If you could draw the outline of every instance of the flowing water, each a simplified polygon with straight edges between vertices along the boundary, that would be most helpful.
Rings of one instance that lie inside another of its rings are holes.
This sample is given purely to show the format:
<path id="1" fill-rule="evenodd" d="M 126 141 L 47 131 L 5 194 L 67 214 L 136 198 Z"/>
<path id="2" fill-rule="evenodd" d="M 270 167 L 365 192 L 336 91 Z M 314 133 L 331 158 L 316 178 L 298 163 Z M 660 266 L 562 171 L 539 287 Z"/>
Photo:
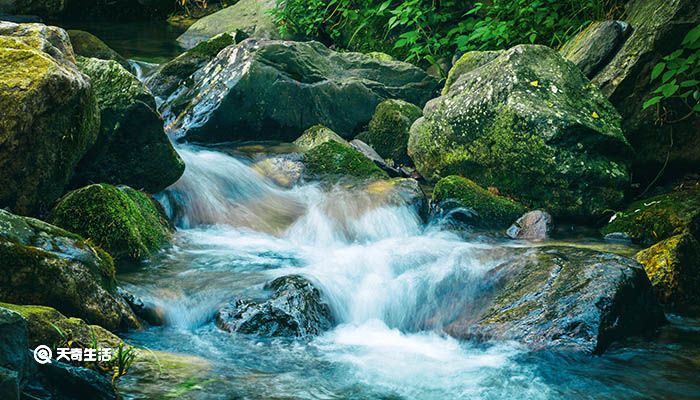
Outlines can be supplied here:
<path id="1" fill-rule="evenodd" d="M 331 188 L 305 183 L 284 190 L 251 167 L 252 158 L 245 153 L 180 145 L 178 150 L 188 167 L 182 179 L 158 197 L 178 227 L 171 247 L 142 269 L 119 277 L 121 284 L 161 311 L 166 324 L 130 334 L 125 338 L 135 346 L 198 357 L 192 369 L 184 372 L 183 383 L 174 387 L 168 382 L 144 382 L 130 374 L 122 379 L 121 387 L 127 399 L 160 397 L 206 399 L 453 399 L 664 398 L 685 399 L 700 398 L 700 321 L 670 316 L 671 323 L 651 339 L 632 339 L 618 343 L 601 356 L 562 354 L 544 351 L 533 352 L 512 342 L 473 343 L 456 340 L 442 333 L 441 327 L 479 295 L 474 289 L 485 272 L 510 255 L 509 247 L 522 245 L 468 232 L 437 217 L 425 223 L 411 206 L 383 203 L 360 189 L 338 185 Z M 310 279 L 321 289 L 339 323 L 334 329 L 310 340 L 279 338 L 271 339 L 222 331 L 214 325 L 214 315 L 220 306 L 236 298 L 264 298 L 264 284 L 275 277 L 298 273 Z M 143 56 L 140 60 L 152 60 L 165 55 L 172 41 Z M 122 31 L 111 28 L 102 39 L 119 44 Z"/>

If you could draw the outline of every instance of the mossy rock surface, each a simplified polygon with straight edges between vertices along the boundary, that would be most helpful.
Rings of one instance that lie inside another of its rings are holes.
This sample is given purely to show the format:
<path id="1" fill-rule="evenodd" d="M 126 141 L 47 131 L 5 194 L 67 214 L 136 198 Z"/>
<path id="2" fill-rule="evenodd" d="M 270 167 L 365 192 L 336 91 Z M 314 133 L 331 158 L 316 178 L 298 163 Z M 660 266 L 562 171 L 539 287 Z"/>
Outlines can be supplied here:
<path id="1" fill-rule="evenodd" d="M 170 95 L 181 85 L 185 85 L 192 83 L 190 78 L 193 73 L 210 61 L 223 49 L 246 38 L 242 32 L 235 32 L 233 33 L 223 33 L 201 42 L 191 49 L 183 53 L 174 59 L 160 66 L 151 76 L 146 79 L 145 84 L 155 96 L 165 98 Z"/>
<path id="2" fill-rule="evenodd" d="M 330 129 L 322 125 L 314 125 L 308 129 L 297 139 L 293 142 L 301 151 L 308 151 L 320 145 L 329 141 L 334 141 L 345 146 L 349 146 L 348 142 Z"/>
<path id="3" fill-rule="evenodd" d="M 408 165 L 412 163 L 407 153 L 407 147 L 410 127 L 418 118 L 422 116 L 422 110 L 415 105 L 401 100 L 395 100 L 392 99 L 384 101 L 378 105 L 368 127 L 368 131 L 356 137 L 370 145 L 382 158 L 391 160 L 398 165 Z"/>
<path id="4" fill-rule="evenodd" d="M 453 68 L 447 92 L 442 96 L 429 102 L 424 109 L 424 116 L 412 124 L 407 152 L 425 179 L 434 181 L 449 175 L 467 176 L 481 186 L 498 188 L 501 193 L 513 197 L 530 208 L 546 209 L 556 217 L 583 219 L 618 205 L 629 182 L 627 163 L 632 152 L 620 128 L 620 115 L 595 86 L 590 83 L 576 67 L 550 48 L 536 45 L 522 45 L 493 54 L 466 53 Z"/>
<path id="5" fill-rule="evenodd" d="M 489 271 L 481 280 L 477 290 L 478 300 L 444 330 L 452 335 L 461 338 L 516 340 L 536 349 L 601 353 L 614 341 L 654 330 L 665 322 L 665 317 L 643 269 L 635 260 L 617 255 L 578 248 L 548 246 L 528 249 L 511 249 L 511 258 Z"/>
<path id="6" fill-rule="evenodd" d="M 154 193 L 162 190 L 177 181 L 184 171 L 185 165 L 173 147 L 163 128 L 163 121 L 156 109 L 155 101 L 152 95 L 140 81 L 115 61 L 78 57 L 78 65 L 80 70 L 90 77 L 98 102 L 101 118 L 100 130 L 97 140 L 80 162 L 71 183 L 71 187 L 78 187 L 95 182 L 127 185 Z"/>
<path id="7" fill-rule="evenodd" d="M 669 193 L 658 195 L 634 202 L 623 211 L 616 213 L 613 220 L 601 230 L 603 234 L 619 232 L 627 234 L 634 242 L 646 245 L 650 245 L 673 236 L 688 232 L 696 236 L 700 233 L 700 185 L 695 184 L 680 188 Z"/>
<path id="8" fill-rule="evenodd" d="M 483 227 L 506 228 L 527 211 L 525 207 L 505 197 L 496 195 L 481 187 L 469 179 L 459 176 L 449 176 L 438 181 L 433 191 L 433 200 L 438 203 L 444 203 L 450 201 L 452 207 L 463 207 L 474 211 L 478 215 L 477 225 Z"/>
<path id="9" fill-rule="evenodd" d="M 1 307 L 17 312 L 27 321 L 28 339 L 28 344 L 31 349 L 39 345 L 47 345 L 51 347 L 69 341 L 75 342 L 75 346 L 81 345 L 90 348 L 94 337 L 100 347 L 116 348 L 123 343 L 121 339 L 109 331 L 97 325 L 89 325 L 79 318 L 68 318 L 53 308 L 44 306 L 28 305 L 19 305 L 4 303 L 0 303 Z"/>
<path id="10" fill-rule="evenodd" d="M 92 324 L 100 325 L 110 330 L 134 328 L 139 326 L 137 319 L 127 304 L 116 294 L 115 269 L 113 261 L 109 254 L 80 236 L 36 219 L 18 216 L 0 209 L 0 301 L 10 303 L 28 305 L 38 304 L 53 307 L 65 315 L 80 318 Z"/>
<path id="11" fill-rule="evenodd" d="M 683 313 L 691 313 L 696 315 L 700 314 L 700 277 L 700 244 L 694 236 L 688 233 L 683 233 L 664 240 L 638 253 L 636 258 L 644 267 L 658 297 L 670 310 Z"/>
<path id="12" fill-rule="evenodd" d="M 48 211 L 55 200 L 61 196 L 72 175 L 75 166 L 96 139 L 100 118 L 95 97 L 89 79 L 74 66 L 74 57 L 68 36 L 62 29 L 38 24 L 16 24 L 0 21 L 0 120 L 0 207 L 8 207 L 15 212 L 25 215 L 38 215 Z"/>
<path id="13" fill-rule="evenodd" d="M 318 124 L 326 126 L 345 139 L 352 138 L 366 127 L 379 103 L 388 98 L 401 99 L 420 106 L 434 96 L 438 81 L 416 66 L 398 61 L 381 61 L 360 53 L 336 52 L 316 41 L 300 42 L 248 38 L 237 45 L 225 48 L 211 61 L 192 75 L 192 84 L 170 96 L 161 108 L 178 140 L 209 143 L 242 140 L 266 140 L 293 141 L 307 129 Z"/>
<path id="14" fill-rule="evenodd" d="M 123 57 L 104 43 L 103 41 L 96 36 L 88 32 L 80 30 L 68 30 L 67 32 L 70 38 L 75 54 L 80 56 L 105 60 L 112 60 L 117 62 L 127 70 L 131 69 L 129 62 Z"/>
<path id="15" fill-rule="evenodd" d="M 388 178 L 388 175 L 375 164 L 361 153 L 353 148 L 331 140 L 315 147 L 305 154 L 305 174 L 310 177 L 346 177 L 360 179 L 377 179 Z"/>
<path id="16" fill-rule="evenodd" d="M 167 244 L 171 233 L 171 229 L 158 204 L 146 194 L 128 187 L 117 187 L 106 184 L 95 184 L 70 192 L 61 199 L 50 215 L 50 221 L 64 228 L 80 234 L 103 248 L 119 261 L 139 262 L 153 255 Z"/>

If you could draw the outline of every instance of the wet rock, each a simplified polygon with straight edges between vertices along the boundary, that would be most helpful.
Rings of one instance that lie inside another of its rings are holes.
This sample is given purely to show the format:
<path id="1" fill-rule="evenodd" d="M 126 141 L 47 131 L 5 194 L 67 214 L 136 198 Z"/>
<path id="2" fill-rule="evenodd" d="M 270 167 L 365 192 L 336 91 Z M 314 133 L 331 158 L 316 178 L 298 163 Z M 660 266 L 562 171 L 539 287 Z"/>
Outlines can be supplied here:
<path id="1" fill-rule="evenodd" d="M 321 293 L 308 279 L 295 275 L 278 278 L 269 283 L 266 287 L 273 292 L 269 299 L 260 303 L 248 300 L 238 300 L 222 308 L 217 314 L 216 318 L 217 326 L 228 331 L 270 337 L 278 336 L 297 337 L 304 337 L 318 334 L 331 328 L 335 324 L 330 308 L 323 300 Z"/>
<path id="2" fill-rule="evenodd" d="M 664 240 L 638 253 L 635 258 L 643 265 L 648 276 L 660 301 L 671 310 L 682 313 L 696 314 L 700 313 L 700 294 L 698 290 L 700 286 L 700 244 L 694 236 L 688 233 L 683 233 Z"/>
<path id="3" fill-rule="evenodd" d="M 116 62 L 96 59 L 79 57 L 78 64 L 80 70 L 90 77 L 98 102 L 101 118 L 100 131 L 96 142 L 79 163 L 71 183 L 72 187 L 79 187 L 92 182 L 101 182 L 115 184 L 123 184 L 155 193 L 176 182 L 183 173 L 185 166 L 164 131 L 162 118 L 157 112 L 154 98 L 139 80 Z"/>
<path id="4" fill-rule="evenodd" d="M 544 211 L 540 210 L 535 210 L 526 213 L 515 221 L 515 223 L 509 227 L 506 233 L 511 239 L 521 239 L 533 241 L 547 240 L 553 228 L 551 215 Z"/>
<path id="5" fill-rule="evenodd" d="M 162 308 L 151 302 L 145 301 L 122 288 L 118 288 L 118 293 L 126 302 L 137 316 L 144 321 L 153 326 L 161 326 L 165 324 L 165 316 L 164 311 Z"/>
<path id="6" fill-rule="evenodd" d="M 357 139 L 361 140 L 367 143 L 380 155 L 382 159 L 390 159 L 397 165 L 410 165 L 412 163 L 407 153 L 407 145 L 409 137 L 409 130 L 414 121 L 422 116 L 422 110 L 418 107 L 410 103 L 400 100 L 386 100 L 378 105 L 372 118 L 369 124 L 368 131 L 357 136 Z"/>
<path id="7" fill-rule="evenodd" d="M 357 150 L 374 163 L 391 177 L 409 177 L 410 175 L 402 168 L 396 168 L 388 163 L 370 146 L 364 142 L 358 139 L 354 139 L 349 143 L 352 148 Z"/>
<path id="8" fill-rule="evenodd" d="M 116 260 L 137 263 L 150 257 L 160 250 L 168 242 L 172 232 L 169 224 L 160 205 L 147 194 L 125 186 L 117 187 L 106 184 L 94 184 L 71 192 L 62 198 L 52 211 L 48 220 L 56 225 L 86 237 L 113 256 Z"/>
<path id="9" fill-rule="evenodd" d="M 303 155 L 292 153 L 283 155 L 268 157 L 253 164 L 253 168 L 262 175 L 270 179 L 276 184 L 282 187 L 290 188 L 300 181 L 304 172 Z"/>
<path id="10" fill-rule="evenodd" d="M 123 342 L 119 337 L 97 325 L 90 325 L 78 318 L 68 318 L 53 308 L 44 306 L 28 305 L 19 305 L 0 303 L 0 307 L 16 312 L 26 320 L 28 341 L 26 346 L 32 349 L 40 345 L 49 345 L 64 344 L 70 341 L 76 346 L 90 347 L 94 338 L 100 347 L 116 348 Z"/>
<path id="11" fill-rule="evenodd" d="M 623 21 L 597 21 L 592 23 L 575 37 L 569 41 L 562 47 L 560 51 L 564 57 L 577 65 L 588 78 L 593 78 L 616 54 L 624 42 L 631 30 L 630 25 Z"/>
<path id="12" fill-rule="evenodd" d="M 568 247 L 542 247 L 518 250 L 521 254 L 488 272 L 483 284 L 479 302 L 446 328 L 447 332 L 459 338 L 476 338 L 520 341 L 536 349 L 545 348 L 557 350 L 601 353 L 614 341 L 647 332 L 663 324 L 665 319 L 643 268 L 634 260 L 613 254 Z"/>
<path id="13" fill-rule="evenodd" d="M 297 139 L 293 142 L 301 151 L 308 151 L 320 145 L 329 141 L 333 141 L 347 146 L 348 142 L 330 129 L 322 125 L 314 125 L 308 129 Z"/>
<path id="14" fill-rule="evenodd" d="M 145 84 L 155 96 L 165 99 L 182 86 L 188 86 L 193 83 L 191 75 L 210 61 L 222 50 L 227 47 L 237 43 L 246 38 L 245 34 L 239 31 L 232 33 L 224 33 L 215 36 L 208 40 L 201 42 L 194 47 L 180 55 L 174 59 L 158 67 L 156 71 L 145 80 Z"/>
<path id="15" fill-rule="evenodd" d="M 314 148 L 306 153 L 304 157 L 305 172 L 305 176 L 311 179 L 327 179 L 335 177 L 348 177 L 360 179 L 381 179 L 389 176 L 371 160 L 358 151 L 351 147 L 334 141 L 328 141 Z"/>
<path id="16" fill-rule="evenodd" d="M 346 139 L 354 136 L 369 122 L 376 106 L 387 98 L 398 98 L 421 106 L 433 95 L 437 81 L 415 66 L 397 61 L 380 61 L 359 53 L 337 53 L 316 42 L 299 42 L 247 39 L 235 46 L 230 46 L 219 53 L 216 58 L 193 75 L 194 85 L 169 99 L 163 109 L 174 116 L 172 127 L 182 140 L 213 143 L 224 141 L 253 139 L 292 141 L 311 126 L 322 124 Z"/>
<path id="17" fill-rule="evenodd" d="M 51 394 L 51 399 L 70 399 L 85 398 L 97 400 L 116 400 L 120 398 L 107 375 L 101 374 L 94 370 L 75 366 L 61 362 L 53 361 L 51 363 L 43 365 L 38 365 L 38 376 L 34 378 L 39 381 L 44 388 Z"/>
<path id="18" fill-rule="evenodd" d="M 177 40 L 182 46 L 189 49 L 204 41 L 222 33 L 240 31 L 244 32 L 248 37 L 263 39 L 280 39 L 281 36 L 270 12 L 275 6 L 275 0 L 240 0 L 233 5 L 200 19 L 191 26 Z"/>
<path id="19" fill-rule="evenodd" d="M 525 212 L 525 207 L 505 197 L 494 194 L 479 186 L 471 180 L 458 176 L 449 176 L 439 180 L 433 191 L 433 201 L 444 209 L 464 208 L 468 210 L 470 224 L 478 227 L 497 228 L 504 228 Z"/>
<path id="20" fill-rule="evenodd" d="M 88 78 L 80 72 L 74 64 L 75 59 L 67 33 L 63 29 L 37 24 L 17 24 L 0 21 L 0 73 L 2 84 L 0 88 L 0 141 L 3 145 L 0 149 L 0 207 L 8 207 L 20 214 L 40 214 L 48 210 L 52 204 L 63 192 L 72 175 L 75 166 L 96 139 L 99 122 L 99 114 L 95 97 Z"/>
<path id="21" fill-rule="evenodd" d="M 425 194 L 416 180 L 409 178 L 396 178 L 387 180 L 380 180 L 369 183 L 366 188 L 366 191 L 377 204 L 399 206 L 407 206 L 412 207 L 424 220 L 427 216 L 428 210 L 428 202 Z"/>
<path id="22" fill-rule="evenodd" d="M 27 347 L 27 330 L 26 323 L 22 317 L 15 312 L 0 306 L 0 393 L 3 399 L 19 399 L 19 393 L 26 383 L 26 372 L 28 368 L 28 361 L 26 353 Z"/>
<path id="23" fill-rule="evenodd" d="M 0 209 L 0 301 L 9 303 L 25 305 L 39 304 L 53 307 L 64 315 L 78 317 L 92 324 L 96 324 L 111 330 L 134 328 L 139 326 L 138 321 L 126 303 L 116 294 L 114 265 L 111 256 L 90 242 L 77 235 L 36 219 L 17 216 Z"/>
<path id="24" fill-rule="evenodd" d="M 634 202 L 624 210 L 615 214 L 607 226 L 602 229 L 602 234 L 607 235 L 613 233 L 622 233 L 630 237 L 632 241 L 646 245 L 650 245 L 673 236 L 688 232 L 696 236 L 700 233 L 700 185 L 693 184 L 678 188 L 668 193 L 654 196 Z"/>
<path id="25" fill-rule="evenodd" d="M 658 81 L 651 82 L 650 77 L 651 72 L 661 59 L 680 47 L 681 42 L 689 31 L 700 23 L 700 2 L 693 0 L 666 1 L 662 0 L 633 0 L 626 3 L 626 21 L 631 25 L 631 33 L 614 57 L 591 79 L 609 99 L 623 117 L 622 127 L 635 152 L 635 161 L 632 168 L 633 176 L 644 185 L 656 177 L 664 165 L 664 178 L 679 177 L 688 172 L 696 172 L 700 166 L 700 126 L 700 114 L 696 113 L 687 116 L 691 109 L 681 101 L 666 101 L 662 117 L 668 122 L 659 124 L 659 112 L 655 106 L 644 110 L 642 104 L 653 96 L 652 92 L 659 86 Z"/>
<path id="26" fill-rule="evenodd" d="M 408 152 L 422 176 L 431 181 L 454 174 L 467 176 L 482 187 L 496 187 L 505 195 L 514 197 L 529 207 L 546 209 L 556 216 L 583 218 L 616 206 L 623 198 L 623 192 L 630 181 L 625 160 L 629 158 L 630 148 L 620 128 L 620 116 L 614 108 L 577 68 L 550 48 L 536 45 L 521 45 L 496 53 L 468 53 L 454 66 L 443 96 L 429 102 L 424 109 L 424 117 L 418 119 L 411 127 Z"/>
<path id="27" fill-rule="evenodd" d="M 123 67 L 128 70 L 132 70 L 128 61 L 108 46 L 100 39 L 92 34 L 91 33 L 79 30 L 68 30 L 67 32 L 76 55 L 85 57 L 101 59 L 102 60 L 112 60 L 117 62 Z"/>

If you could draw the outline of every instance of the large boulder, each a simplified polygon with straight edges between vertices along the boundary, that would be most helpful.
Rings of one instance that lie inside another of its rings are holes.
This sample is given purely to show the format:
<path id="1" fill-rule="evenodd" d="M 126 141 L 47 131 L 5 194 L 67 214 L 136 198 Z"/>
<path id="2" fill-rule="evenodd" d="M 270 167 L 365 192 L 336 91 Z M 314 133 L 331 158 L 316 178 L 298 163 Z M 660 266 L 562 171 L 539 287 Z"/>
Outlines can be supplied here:
<path id="1" fill-rule="evenodd" d="M 65 0 L 2 0 L 0 3 L 0 14 L 21 15 L 34 15 L 46 18 L 49 17 L 56 17 L 63 11 Z"/>
<path id="2" fill-rule="evenodd" d="M 111 330 L 139 327 L 139 323 L 128 305 L 116 294 L 115 271 L 112 259 L 108 254 L 82 237 L 36 219 L 17 216 L 0 209 L 0 301 L 15 304 L 39 304 L 53 307 L 65 315 L 78 317 L 90 323 L 100 325 Z"/>
<path id="3" fill-rule="evenodd" d="M 391 160 L 398 165 L 408 165 L 412 163 L 407 154 L 407 147 L 409 136 L 409 130 L 414 121 L 422 116 L 422 110 L 415 105 L 401 100 L 395 100 L 392 99 L 384 101 L 378 105 L 368 127 L 368 131 L 358 135 L 358 139 L 370 145 L 382 158 Z"/>
<path id="4" fill-rule="evenodd" d="M 327 179 L 334 179 L 340 177 L 349 177 L 359 179 L 377 179 L 388 178 L 388 175 L 373 162 L 359 151 L 348 145 L 333 140 L 329 140 L 317 146 L 306 152 L 304 156 L 305 176 L 312 179 L 318 178 Z"/>
<path id="5" fill-rule="evenodd" d="M 127 185 L 154 193 L 162 190 L 178 180 L 185 170 L 184 163 L 174 149 L 163 128 L 163 120 L 156 110 L 156 104 L 152 95 L 139 80 L 115 61 L 78 57 L 78 65 L 80 70 L 90 77 L 97 98 L 101 116 L 100 130 L 97 140 L 80 162 L 71 183 L 73 187 L 79 187 L 89 183 L 98 182 Z"/>
<path id="6" fill-rule="evenodd" d="M 660 301 L 673 311 L 698 313 L 700 309 L 700 258 L 700 244 L 694 236 L 686 232 L 666 239 L 638 253 L 635 258 L 643 265 Z"/>
<path id="7" fill-rule="evenodd" d="M 689 232 L 694 235 L 700 235 L 700 184 L 694 184 L 687 186 L 683 186 L 668 193 L 657 195 L 633 202 L 625 210 L 615 213 L 608 225 L 602 229 L 602 233 L 606 235 L 621 233 L 629 237 L 633 241 L 647 246 L 657 242 L 685 232 Z"/>
<path id="8" fill-rule="evenodd" d="M 420 173 L 429 180 L 453 174 L 467 176 L 481 186 L 498 188 L 501 193 L 516 198 L 527 206 L 546 209 L 559 216 L 578 218 L 600 213 L 616 205 L 622 200 L 629 178 L 624 160 L 629 157 L 630 148 L 620 129 L 620 117 L 616 110 L 576 67 L 550 48 L 537 45 L 522 45 L 496 53 L 466 53 L 456 65 L 461 74 L 451 73 L 449 88 L 444 95 L 429 102 L 424 109 L 424 116 L 412 124 L 408 148 L 408 152 Z"/>
<path id="9" fill-rule="evenodd" d="M 148 195 L 126 186 L 116 187 L 106 184 L 94 184 L 71 192 L 62 198 L 51 212 L 49 221 L 56 225 L 87 238 L 108 252 L 119 262 L 137 263 L 153 255 L 167 243 L 171 233 L 171 228 L 159 204 Z"/>
<path id="10" fill-rule="evenodd" d="M 220 34 L 240 31 L 253 38 L 266 39 L 280 39 L 281 36 L 270 12 L 275 6 L 275 0 L 241 0 L 232 5 L 200 19 L 187 29 L 177 40 L 182 46 L 189 49 L 200 43 Z"/>
<path id="11" fill-rule="evenodd" d="M 526 213 L 519 218 L 510 226 L 506 232 L 507 236 L 513 239 L 520 239 L 532 241 L 540 241 L 548 239 L 550 234 L 553 229 L 552 218 L 547 212 L 540 210 L 534 210 Z"/>
<path id="12" fill-rule="evenodd" d="M 322 125 L 314 125 L 308 129 L 298 138 L 293 143 L 294 145 L 304 152 L 308 151 L 322 144 L 330 141 L 334 141 L 343 145 L 349 146 L 348 142 L 330 129 Z"/>
<path id="13" fill-rule="evenodd" d="M 230 33 L 224 33 L 216 36 L 206 41 L 201 42 L 172 60 L 159 66 L 154 73 L 148 76 L 144 83 L 151 91 L 155 96 L 165 99 L 178 89 L 182 85 L 188 85 L 192 83 L 190 76 L 199 69 L 214 58 L 220 51 L 229 46 L 237 43 L 245 38 L 241 32 Z"/>
<path id="14" fill-rule="evenodd" d="M 643 333 L 661 325 L 665 319 L 644 271 L 636 261 L 618 255 L 568 247 L 542 247 L 516 250 L 522 253 L 488 272 L 481 286 L 480 301 L 468 309 L 454 322 L 445 328 L 447 332 L 460 338 L 476 338 L 520 341 L 532 347 L 600 353 L 616 340 Z"/>
<path id="15" fill-rule="evenodd" d="M 81 73 L 74 64 L 75 59 L 68 35 L 62 29 L 38 24 L 17 24 L 0 21 L 0 131 L 0 207 L 9 207 L 19 214 L 40 214 L 49 209 L 52 204 L 63 192 L 73 173 L 73 169 L 85 152 L 95 141 L 99 124 L 99 114 L 96 100 L 88 77 Z"/>
<path id="16" fill-rule="evenodd" d="M 251 139 L 292 141 L 311 126 L 321 123 L 345 138 L 353 137 L 369 122 L 377 105 L 386 98 L 398 98 L 421 106 L 432 97 L 437 84 L 436 80 L 417 67 L 399 61 L 381 61 L 359 53 L 341 53 L 330 50 L 318 42 L 297 42 L 248 39 L 235 46 L 230 46 L 219 53 L 216 58 L 193 75 L 194 86 L 171 98 L 162 112 L 174 114 L 171 126 L 185 141 L 214 142 Z"/>
<path id="17" fill-rule="evenodd" d="M 333 326 L 334 320 L 329 306 L 324 301 L 321 293 L 308 279 L 295 275 L 276 278 L 265 287 L 272 292 L 271 298 L 261 303 L 248 300 L 235 301 L 225 306 L 217 313 L 216 320 L 217 326 L 227 331 L 271 337 L 275 336 L 304 337 L 319 334 Z"/>
<path id="18" fill-rule="evenodd" d="M 603 69 L 618 51 L 624 42 L 631 29 L 627 23 L 623 21 L 597 21 L 592 23 L 574 38 L 567 42 L 560 50 L 563 56 L 578 66 L 587 78 L 592 78 Z"/>
<path id="19" fill-rule="evenodd" d="M 470 217 L 469 222 L 473 225 L 479 227 L 500 228 L 504 229 L 526 211 L 525 207 L 508 198 L 492 193 L 466 178 L 458 176 L 449 176 L 438 181 L 433 191 L 433 201 L 441 208 L 447 211 L 463 207 Z"/>
<path id="20" fill-rule="evenodd" d="M 696 113 L 687 116 L 690 110 L 683 102 L 668 101 L 661 111 L 654 107 L 643 110 L 642 104 L 649 99 L 658 85 L 658 80 L 651 83 L 651 72 L 664 56 L 668 55 L 680 47 L 681 42 L 689 31 L 700 23 L 700 2 L 693 0 L 633 0 L 626 4 L 626 21 L 631 27 L 631 33 L 608 63 L 591 79 L 610 100 L 623 117 L 623 129 L 635 152 L 634 177 L 644 183 L 654 178 L 663 167 L 668 178 L 691 171 L 697 171 L 700 165 L 700 114 Z M 571 41 L 580 43 L 594 53 L 599 51 L 600 44 L 590 42 L 596 38 L 589 34 L 596 30 L 588 29 Z"/>
<path id="21" fill-rule="evenodd" d="M 80 30 L 68 30 L 67 32 L 70 38 L 73 49 L 76 55 L 79 56 L 94 58 L 105 60 L 111 60 L 116 61 L 125 68 L 129 70 L 131 69 L 129 62 L 123 57 L 104 43 L 103 41 L 94 35 L 88 32 Z"/>

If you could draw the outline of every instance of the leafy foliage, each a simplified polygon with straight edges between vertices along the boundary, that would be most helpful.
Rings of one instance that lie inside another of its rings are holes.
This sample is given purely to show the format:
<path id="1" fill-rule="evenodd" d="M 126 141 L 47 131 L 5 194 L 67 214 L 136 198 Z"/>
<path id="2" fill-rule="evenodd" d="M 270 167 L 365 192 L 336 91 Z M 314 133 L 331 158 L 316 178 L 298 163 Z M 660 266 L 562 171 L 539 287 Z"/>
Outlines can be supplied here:
<path id="1" fill-rule="evenodd" d="M 470 50 L 499 49 L 522 43 L 537 43 L 556 47 L 572 36 L 585 24 L 593 20 L 613 16 L 620 9 L 619 0 L 501 0 L 471 3 L 460 0 L 279 0 L 273 14 L 284 33 L 302 35 L 352 50 L 370 51 L 375 50 L 388 52 L 397 57 L 410 61 L 436 64 L 439 58 Z"/>
<path id="2" fill-rule="evenodd" d="M 680 99 L 688 108 L 690 113 L 700 113 L 700 25 L 696 25 L 684 38 L 680 47 L 662 59 L 653 69 L 651 73 L 651 83 L 657 83 L 658 87 L 652 92 L 652 96 L 643 105 L 644 109 L 660 104 L 671 99 Z"/>

